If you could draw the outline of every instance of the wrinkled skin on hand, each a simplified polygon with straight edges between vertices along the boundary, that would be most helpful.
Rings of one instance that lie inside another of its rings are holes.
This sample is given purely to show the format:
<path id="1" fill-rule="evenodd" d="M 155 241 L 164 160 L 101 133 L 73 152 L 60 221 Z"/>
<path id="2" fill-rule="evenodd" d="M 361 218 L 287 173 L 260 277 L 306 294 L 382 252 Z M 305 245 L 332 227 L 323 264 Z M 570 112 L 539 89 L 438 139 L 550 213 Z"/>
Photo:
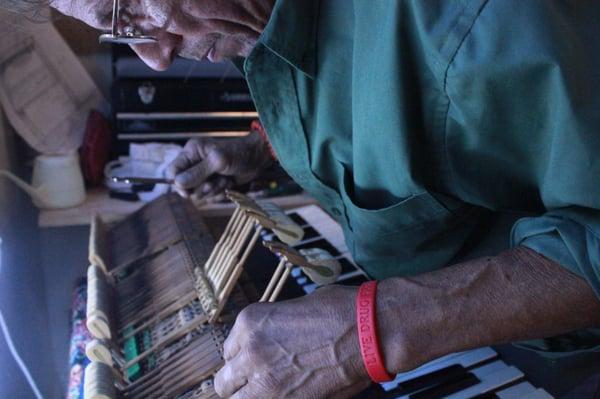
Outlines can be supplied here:
<path id="1" fill-rule="evenodd" d="M 251 305 L 241 312 L 225 344 L 224 355 L 226 364 L 215 377 L 215 389 L 221 397 L 239 399 L 262 398 L 348 398 L 369 386 L 369 380 L 360 355 L 354 309 L 357 289 L 353 287 L 331 286 L 319 289 L 313 294 L 293 300 L 276 303 L 259 303 Z"/>
<path id="2" fill-rule="evenodd" d="M 272 162 L 267 146 L 257 134 L 253 133 L 245 137 L 227 140 L 201 139 L 193 139 L 187 142 L 183 150 L 167 169 L 167 177 L 175 179 L 174 189 L 184 197 L 192 196 L 192 198 L 198 200 L 216 196 L 223 193 L 225 189 L 230 188 L 235 185 L 244 184 L 252 180 Z"/>

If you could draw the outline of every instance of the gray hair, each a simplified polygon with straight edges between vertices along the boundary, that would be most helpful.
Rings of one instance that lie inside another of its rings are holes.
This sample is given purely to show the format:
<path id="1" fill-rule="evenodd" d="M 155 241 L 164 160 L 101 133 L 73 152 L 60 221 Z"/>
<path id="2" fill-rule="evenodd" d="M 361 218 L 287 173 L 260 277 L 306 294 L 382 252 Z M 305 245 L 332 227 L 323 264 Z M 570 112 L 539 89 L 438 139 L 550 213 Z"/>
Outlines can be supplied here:
<path id="1" fill-rule="evenodd" d="M 0 0 L 0 8 L 17 13 L 24 14 L 28 14 L 38 12 L 48 6 L 51 2 L 51 0 Z"/>
<path id="2" fill-rule="evenodd" d="M 52 2 L 52 0 L 0 0 L 0 8 L 14 13 L 19 14 L 29 19 L 34 20 L 46 19 L 49 16 L 42 16 L 42 14 Z"/>

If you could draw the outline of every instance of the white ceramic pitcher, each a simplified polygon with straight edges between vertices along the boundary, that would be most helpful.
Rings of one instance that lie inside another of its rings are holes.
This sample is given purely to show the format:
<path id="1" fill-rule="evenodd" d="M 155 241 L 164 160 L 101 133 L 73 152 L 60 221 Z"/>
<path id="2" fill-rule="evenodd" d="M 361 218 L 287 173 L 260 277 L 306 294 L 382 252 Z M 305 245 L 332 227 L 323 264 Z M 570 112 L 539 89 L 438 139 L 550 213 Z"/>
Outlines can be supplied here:
<path id="1" fill-rule="evenodd" d="M 41 155 L 35 158 L 31 186 L 11 173 L 5 170 L 0 170 L 0 175 L 4 176 L 10 179 L 32 197 L 34 203 L 38 208 L 47 209 L 56 209 L 72 207 L 79 205 L 85 201 L 85 188 L 82 174 L 80 168 L 78 154 L 74 153 L 66 155 Z"/>

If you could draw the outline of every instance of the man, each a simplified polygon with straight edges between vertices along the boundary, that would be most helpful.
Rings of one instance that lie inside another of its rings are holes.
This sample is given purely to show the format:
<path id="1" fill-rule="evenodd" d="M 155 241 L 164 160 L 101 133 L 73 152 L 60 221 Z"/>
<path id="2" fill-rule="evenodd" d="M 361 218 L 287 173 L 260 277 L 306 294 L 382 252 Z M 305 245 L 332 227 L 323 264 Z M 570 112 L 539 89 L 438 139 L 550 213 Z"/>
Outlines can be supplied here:
<path id="1" fill-rule="evenodd" d="M 340 0 L 180 0 L 133 0 L 124 5 L 126 18 L 122 22 L 159 39 L 156 44 L 136 45 L 134 49 L 152 68 L 165 69 L 176 54 L 194 58 L 235 58 L 242 66 L 270 141 L 283 167 L 340 222 L 356 261 L 380 283 L 377 292 L 377 332 L 385 370 L 393 375 L 448 353 L 486 345 L 559 336 L 525 344 L 540 351 L 561 353 L 600 349 L 600 289 L 600 116 L 600 57 L 595 38 L 600 36 L 600 9 L 596 2 L 485 0 L 460 1 Z M 360 351 L 355 313 L 357 289 L 331 286 L 298 300 L 250 306 L 241 313 L 225 345 L 225 367 L 216 375 L 215 386 L 220 395 L 233 398 L 348 397 L 368 386 L 370 379 Z M 227 149 L 210 142 L 190 142 L 172 168 L 180 191 L 202 186 L 208 175 L 246 176 L 267 163 L 265 144 L 253 137 L 246 142 L 253 149 L 238 157 L 245 143 Z M 104 30 L 110 26 L 110 2 L 103 0 L 54 0 L 54 8 Z M 508 232 L 495 244 L 499 251 L 473 259 L 477 239 L 493 234 L 487 215 L 508 210 L 516 220 L 508 243 Z"/>

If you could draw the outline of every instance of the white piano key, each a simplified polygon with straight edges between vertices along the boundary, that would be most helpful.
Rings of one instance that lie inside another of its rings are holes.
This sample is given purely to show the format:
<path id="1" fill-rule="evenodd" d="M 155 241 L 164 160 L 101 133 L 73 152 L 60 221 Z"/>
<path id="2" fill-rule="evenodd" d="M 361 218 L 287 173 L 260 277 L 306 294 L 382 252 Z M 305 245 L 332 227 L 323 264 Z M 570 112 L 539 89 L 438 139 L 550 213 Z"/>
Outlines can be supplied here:
<path id="1" fill-rule="evenodd" d="M 351 272 L 340 275 L 336 281 L 337 283 L 342 282 L 345 280 L 360 276 L 365 274 L 361 271 L 362 270 L 356 269 L 356 271 Z"/>
<path id="2" fill-rule="evenodd" d="M 344 274 L 339 276 L 335 283 L 338 283 L 343 282 L 344 280 L 352 278 L 364 274 L 359 270 L 357 269 L 356 271 Z M 319 289 L 320 285 L 315 283 L 311 283 L 303 286 L 304 291 L 308 294 L 314 292 L 318 287 Z"/>
<path id="3" fill-rule="evenodd" d="M 293 245 L 295 247 L 314 242 L 324 239 L 325 237 L 318 235 L 313 237 L 312 237 L 302 240 L 298 242 Z"/>
<path id="4" fill-rule="evenodd" d="M 553 399 L 555 398 L 543 389 L 540 388 L 533 392 L 523 397 L 522 399 Z"/>
<path id="5" fill-rule="evenodd" d="M 544 390 L 540 388 L 539 389 L 535 387 L 530 383 L 525 381 L 518 384 L 505 389 L 500 390 L 495 393 L 500 399 L 553 399 L 554 397 Z"/>
<path id="6" fill-rule="evenodd" d="M 523 373 L 515 367 L 509 366 L 502 361 L 499 360 L 494 362 L 472 370 L 471 371 L 481 382 L 459 392 L 445 397 L 448 399 L 464 399 L 469 398 L 496 390 L 506 385 L 516 381 L 524 377 Z"/>
<path id="7" fill-rule="evenodd" d="M 536 391 L 536 388 L 528 382 L 526 381 L 510 387 L 496 392 L 496 395 L 501 399 L 521 399 L 526 396 Z"/>
<path id="8" fill-rule="evenodd" d="M 303 286 L 302 287 L 302 288 L 307 295 L 312 293 L 319 287 L 315 284 L 308 284 Z"/>
<path id="9" fill-rule="evenodd" d="M 307 284 L 308 280 L 309 281 L 307 277 L 301 277 L 297 279 L 296 280 L 297 284 L 302 286 L 303 285 Z"/>
<path id="10" fill-rule="evenodd" d="M 327 239 L 331 244 L 335 248 L 341 253 L 347 253 L 349 251 L 345 243 L 341 226 L 317 205 L 309 205 L 290 211 L 297 213 L 313 228 L 323 237 Z"/>
<path id="11" fill-rule="evenodd" d="M 263 230 L 263 233 L 261 233 L 261 238 L 265 241 L 272 241 L 275 237 L 275 235 L 269 231 L 268 233 L 266 230 Z"/>
<path id="12" fill-rule="evenodd" d="M 400 383 L 414 379 L 448 367 L 454 365 L 458 365 L 467 368 L 472 366 L 497 357 L 497 353 L 490 347 L 485 347 L 474 350 L 450 354 L 425 364 L 411 371 L 399 374 L 396 377 L 393 381 L 382 384 L 383 389 L 388 391 L 396 388 Z"/>
<path id="13" fill-rule="evenodd" d="M 295 278 L 297 278 L 301 276 L 302 274 L 302 272 L 300 268 L 298 267 L 293 267 L 291 271 L 291 276 Z"/>

